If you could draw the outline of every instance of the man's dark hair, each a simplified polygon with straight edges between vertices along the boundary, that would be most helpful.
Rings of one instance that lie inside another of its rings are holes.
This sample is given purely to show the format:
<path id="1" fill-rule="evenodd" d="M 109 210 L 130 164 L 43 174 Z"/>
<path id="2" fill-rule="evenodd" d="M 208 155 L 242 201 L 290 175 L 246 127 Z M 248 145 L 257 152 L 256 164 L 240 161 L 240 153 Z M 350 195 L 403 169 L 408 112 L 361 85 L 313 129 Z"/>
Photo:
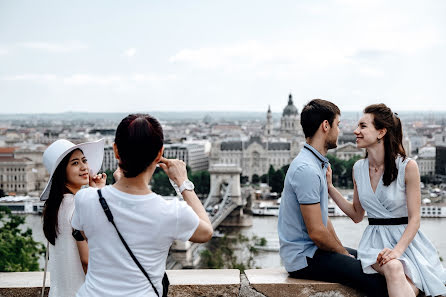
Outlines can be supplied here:
<path id="1" fill-rule="evenodd" d="M 321 99 L 314 99 L 307 103 L 304 107 L 301 114 L 301 123 L 305 137 L 306 138 L 314 136 L 320 125 L 324 120 L 327 120 L 331 127 L 336 116 L 341 114 L 340 110 L 334 103 Z"/>

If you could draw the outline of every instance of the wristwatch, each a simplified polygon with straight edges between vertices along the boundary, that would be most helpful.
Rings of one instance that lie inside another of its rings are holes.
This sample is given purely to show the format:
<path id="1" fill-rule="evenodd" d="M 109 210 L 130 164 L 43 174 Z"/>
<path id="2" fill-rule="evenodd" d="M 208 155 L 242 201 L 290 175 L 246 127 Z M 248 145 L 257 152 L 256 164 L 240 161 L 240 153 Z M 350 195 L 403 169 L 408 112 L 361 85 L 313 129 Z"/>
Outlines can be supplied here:
<path id="1" fill-rule="evenodd" d="M 179 192 L 181 193 L 185 190 L 189 190 L 190 191 L 194 190 L 194 188 L 195 188 L 193 183 L 189 180 L 185 180 L 179 188 Z"/>

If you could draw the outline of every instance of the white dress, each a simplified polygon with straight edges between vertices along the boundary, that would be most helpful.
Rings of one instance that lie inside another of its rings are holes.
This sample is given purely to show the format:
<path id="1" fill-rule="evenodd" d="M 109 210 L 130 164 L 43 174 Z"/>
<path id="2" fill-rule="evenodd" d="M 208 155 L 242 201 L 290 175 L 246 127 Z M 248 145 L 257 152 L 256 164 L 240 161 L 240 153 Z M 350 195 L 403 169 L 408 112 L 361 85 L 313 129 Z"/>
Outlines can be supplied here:
<path id="1" fill-rule="evenodd" d="M 70 194 L 65 194 L 59 209 L 58 216 L 58 226 L 59 232 L 55 242 L 55 245 L 49 244 L 49 260 L 50 286 L 49 297 L 68 297 L 75 296 L 78 290 L 84 282 L 85 276 L 80 259 L 76 242 L 72 236 L 71 218 L 74 210 L 74 195 Z"/>
<path id="2" fill-rule="evenodd" d="M 367 214 L 369 218 L 395 218 L 408 216 L 405 186 L 405 168 L 409 160 L 407 157 L 403 162 L 402 157 L 397 157 L 396 162 L 398 173 L 397 179 L 388 186 L 383 185 L 382 176 L 379 182 L 374 193 L 370 181 L 368 159 L 359 160 L 354 166 L 354 176 L 357 187 L 360 202 Z M 402 263 L 404 268 L 405 274 L 412 280 L 414 284 L 428 296 L 434 296 L 446 294 L 446 271 L 440 262 L 437 250 L 423 233 L 419 229 L 416 235 L 403 254 L 399 259 Z M 408 225 L 370 225 L 366 227 L 358 248 L 358 257 L 361 261 L 364 273 L 378 273 L 370 266 L 375 263 L 378 255 L 385 247 L 392 248 L 397 244 Z"/>

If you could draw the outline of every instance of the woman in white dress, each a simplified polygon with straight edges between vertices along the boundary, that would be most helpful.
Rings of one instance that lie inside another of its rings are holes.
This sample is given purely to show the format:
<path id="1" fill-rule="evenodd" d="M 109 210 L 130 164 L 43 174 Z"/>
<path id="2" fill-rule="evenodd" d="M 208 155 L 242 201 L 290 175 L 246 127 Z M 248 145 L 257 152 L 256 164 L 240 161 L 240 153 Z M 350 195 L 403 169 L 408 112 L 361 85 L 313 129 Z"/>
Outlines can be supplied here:
<path id="1" fill-rule="evenodd" d="M 354 191 L 353 202 L 347 201 L 332 184 L 330 168 L 327 173 L 327 180 L 329 188 L 329 194 L 342 210 L 356 223 L 361 222 L 367 210 L 369 225 L 365 230 L 358 248 L 358 255 L 365 273 L 382 273 L 386 278 L 389 297 L 400 297 L 416 296 L 420 290 L 424 292 L 426 296 L 436 296 L 446 294 L 446 272 L 441 263 L 436 249 L 420 230 L 420 180 L 418 168 L 416 162 L 407 158 L 402 143 L 402 130 L 400 118 L 395 114 L 385 104 L 375 104 L 365 108 L 363 117 L 359 121 L 358 125 L 354 132 L 358 148 L 366 148 L 366 158 L 356 162 L 353 168 Z"/>
<path id="2" fill-rule="evenodd" d="M 49 297 L 74 296 L 84 281 L 88 263 L 88 247 L 86 241 L 76 242 L 72 236 L 71 218 L 74 210 L 74 195 L 84 186 L 89 185 L 103 188 L 105 184 L 106 174 L 95 175 L 102 164 L 104 144 L 103 140 L 76 145 L 64 139 L 53 142 L 45 151 L 43 157 L 44 164 L 50 174 L 49 181 L 40 198 L 46 201 L 43 212 L 43 228 L 45 236 L 49 243 L 49 255 L 50 287 Z"/>

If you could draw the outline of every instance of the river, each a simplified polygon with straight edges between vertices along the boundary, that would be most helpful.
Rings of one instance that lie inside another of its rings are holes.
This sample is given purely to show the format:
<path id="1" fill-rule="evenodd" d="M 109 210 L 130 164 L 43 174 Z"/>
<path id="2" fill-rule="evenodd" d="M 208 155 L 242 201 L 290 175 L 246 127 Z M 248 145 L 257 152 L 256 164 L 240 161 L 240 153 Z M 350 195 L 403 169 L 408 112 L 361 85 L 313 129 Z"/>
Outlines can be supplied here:
<path id="1" fill-rule="evenodd" d="M 233 228 L 228 232 L 235 233 L 241 232 L 244 236 L 250 236 L 255 235 L 259 237 L 265 237 L 267 241 L 267 247 L 278 250 L 279 244 L 277 229 L 277 217 L 269 217 L 253 216 L 253 224 L 251 227 Z M 345 246 L 357 248 L 362 234 L 367 225 L 367 219 L 355 225 L 348 217 L 332 217 L 330 218 L 341 241 Z M 422 218 L 420 230 L 429 238 L 445 261 L 442 262 L 446 265 L 446 218 Z M 278 251 L 268 252 L 261 251 L 256 257 L 255 265 L 262 268 L 277 267 L 281 265 Z M 42 227 L 41 216 L 37 215 L 27 215 L 25 228 L 28 227 L 32 229 L 33 233 L 33 237 L 36 241 L 45 242 Z M 43 259 L 39 262 L 43 268 Z"/>

